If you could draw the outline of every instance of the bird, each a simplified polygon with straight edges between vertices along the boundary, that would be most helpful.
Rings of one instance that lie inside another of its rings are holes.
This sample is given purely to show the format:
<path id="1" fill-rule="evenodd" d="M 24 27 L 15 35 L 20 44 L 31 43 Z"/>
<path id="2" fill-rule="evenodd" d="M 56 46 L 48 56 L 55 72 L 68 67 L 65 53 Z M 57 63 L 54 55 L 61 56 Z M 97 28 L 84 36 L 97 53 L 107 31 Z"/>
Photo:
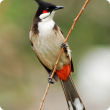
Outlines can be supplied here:
<path id="1" fill-rule="evenodd" d="M 69 110 L 85 110 L 85 108 L 79 96 L 74 84 L 71 74 L 73 72 L 74 74 L 74 68 L 71 55 L 71 51 L 69 46 L 68 43 L 64 43 L 65 39 L 64 35 L 59 26 L 54 22 L 53 18 L 55 14 L 55 12 L 59 10 L 65 8 L 62 6 L 58 6 L 48 2 L 46 2 L 42 0 L 35 0 L 38 4 L 39 6 L 37 10 L 33 19 L 33 23 L 30 30 L 29 35 L 29 40 L 30 38 L 31 45 L 37 57 L 41 63 L 48 73 L 49 74 L 48 81 L 50 84 L 54 84 L 53 78 L 56 82 L 57 82 L 60 80 L 62 86 L 66 99 Z M 52 73 L 57 59 L 60 52 L 61 48 L 63 48 L 63 51 L 56 68 L 56 73 L 55 71 L 54 75 L 52 79 L 51 76 Z"/>

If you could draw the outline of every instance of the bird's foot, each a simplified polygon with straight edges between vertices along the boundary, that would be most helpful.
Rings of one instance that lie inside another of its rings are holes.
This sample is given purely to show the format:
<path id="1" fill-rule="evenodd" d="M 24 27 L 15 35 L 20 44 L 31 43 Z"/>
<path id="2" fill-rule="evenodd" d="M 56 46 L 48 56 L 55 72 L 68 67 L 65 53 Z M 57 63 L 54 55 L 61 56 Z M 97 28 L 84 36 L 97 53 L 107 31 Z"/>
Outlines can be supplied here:
<path id="1" fill-rule="evenodd" d="M 65 44 L 67 43 L 62 43 L 61 46 L 64 50 L 66 53 L 67 51 L 67 47 L 69 47 Z"/>
<path id="2" fill-rule="evenodd" d="M 54 84 L 53 78 L 51 78 L 51 76 L 53 72 L 53 70 L 49 73 L 48 82 L 48 83 L 53 84 Z"/>
<path id="3" fill-rule="evenodd" d="M 53 78 L 49 77 L 48 78 L 48 83 L 53 84 L 54 84 Z"/>

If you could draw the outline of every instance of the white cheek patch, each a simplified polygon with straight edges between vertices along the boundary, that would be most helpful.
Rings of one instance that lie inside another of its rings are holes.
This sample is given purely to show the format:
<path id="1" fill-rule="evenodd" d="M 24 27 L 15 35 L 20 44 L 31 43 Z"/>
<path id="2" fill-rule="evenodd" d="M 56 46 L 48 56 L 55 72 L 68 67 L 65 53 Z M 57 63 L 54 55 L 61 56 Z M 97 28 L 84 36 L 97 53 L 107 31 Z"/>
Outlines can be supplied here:
<path id="1" fill-rule="evenodd" d="M 50 15 L 50 11 L 49 13 L 44 13 L 39 16 L 40 19 L 44 19 Z"/>

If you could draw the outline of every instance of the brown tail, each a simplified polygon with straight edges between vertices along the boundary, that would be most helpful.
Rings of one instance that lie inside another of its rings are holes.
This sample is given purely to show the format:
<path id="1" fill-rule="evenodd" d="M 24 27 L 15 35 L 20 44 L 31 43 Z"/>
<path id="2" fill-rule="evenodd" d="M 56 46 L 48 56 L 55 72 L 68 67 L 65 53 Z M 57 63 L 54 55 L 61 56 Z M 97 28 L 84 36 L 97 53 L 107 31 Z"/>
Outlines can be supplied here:
<path id="1" fill-rule="evenodd" d="M 72 79 L 71 74 L 66 81 L 60 80 L 63 90 L 65 95 L 69 110 L 86 110 L 83 103 L 82 102 L 78 94 Z"/>

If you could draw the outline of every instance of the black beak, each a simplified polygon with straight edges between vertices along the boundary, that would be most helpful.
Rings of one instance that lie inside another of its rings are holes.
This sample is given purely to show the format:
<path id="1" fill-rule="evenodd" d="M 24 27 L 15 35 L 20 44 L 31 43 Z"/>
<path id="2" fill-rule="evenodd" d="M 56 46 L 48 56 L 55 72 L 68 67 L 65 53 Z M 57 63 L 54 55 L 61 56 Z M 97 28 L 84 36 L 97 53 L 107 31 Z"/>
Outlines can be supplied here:
<path id="1" fill-rule="evenodd" d="M 56 6 L 54 10 L 57 10 L 65 8 L 62 6 Z"/>

